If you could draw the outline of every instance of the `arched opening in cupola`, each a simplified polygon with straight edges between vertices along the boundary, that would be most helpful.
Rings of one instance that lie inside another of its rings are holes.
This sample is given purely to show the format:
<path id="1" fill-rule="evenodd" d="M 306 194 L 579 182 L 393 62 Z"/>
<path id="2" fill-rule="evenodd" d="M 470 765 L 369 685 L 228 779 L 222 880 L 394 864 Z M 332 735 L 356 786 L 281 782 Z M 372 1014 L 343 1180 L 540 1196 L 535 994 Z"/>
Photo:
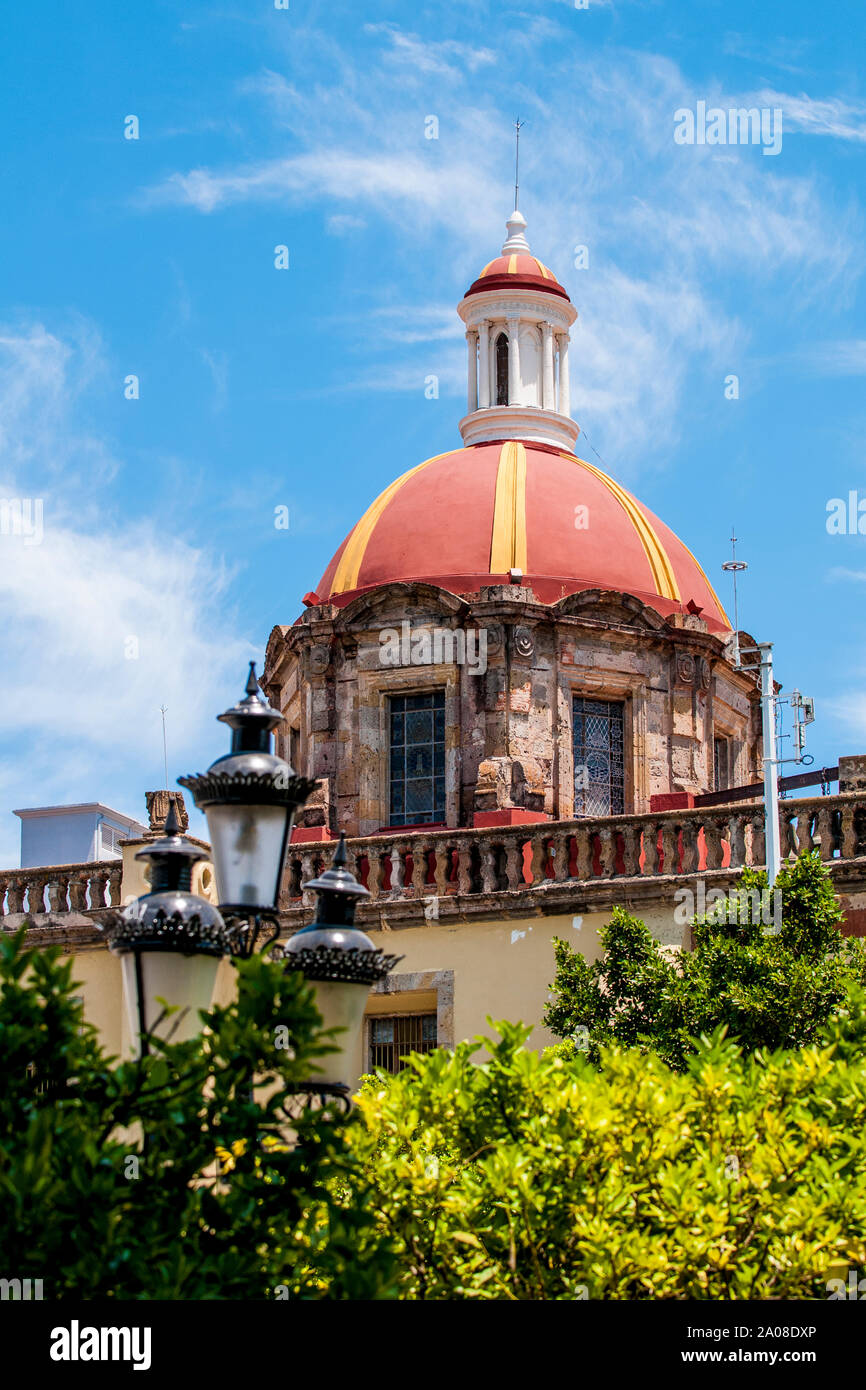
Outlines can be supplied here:
<path id="1" fill-rule="evenodd" d="M 503 331 L 497 338 L 495 348 L 496 378 L 496 405 L 508 405 L 509 401 L 508 395 L 509 373 L 509 347 L 507 335 Z"/>

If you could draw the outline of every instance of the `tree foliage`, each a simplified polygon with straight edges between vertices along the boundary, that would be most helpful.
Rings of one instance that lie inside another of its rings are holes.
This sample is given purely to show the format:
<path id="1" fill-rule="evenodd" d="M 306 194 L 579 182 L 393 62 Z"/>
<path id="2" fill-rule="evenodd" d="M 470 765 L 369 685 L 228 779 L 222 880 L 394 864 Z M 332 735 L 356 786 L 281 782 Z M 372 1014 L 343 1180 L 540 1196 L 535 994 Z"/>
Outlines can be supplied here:
<path id="1" fill-rule="evenodd" d="M 569 1058 L 525 1049 L 528 1029 L 499 1023 L 499 1036 L 414 1058 L 396 1078 L 370 1077 L 358 1102 L 365 1124 L 352 1130 L 352 1144 L 366 1165 L 379 1227 L 398 1252 L 400 1298 L 510 1300 L 827 1298 L 827 1281 L 866 1261 L 866 1069 L 859 1048 L 848 1055 L 842 1040 L 762 1058 L 746 1054 L 720 1035 L 699 1041 L 679 1074 L 652 1053 L 604 1048 L 601 1071 L 581 1053 Z"/>
<path id="2" fill-rule="evenodd" d="M 814 851 L 784 865 L 774 886 L 781 904 L 780 923 L 762 920 L 760 904 L 768 902 L 766 873 L 746 868 L 736 892 L 693 921 L 693 951 L 665 952 L 644 923 L 623 908 L 615 908 L 610 923 L 601 932 L 604 955 L 592 964 L 560 939 L 555 942 L 556 976 L 543 1022 L 562 1040 L 563 1053 L 585 1048 L 597 1063 L 604 1043 L 653 1049 L 674 1068 L 683 1069 L 695 1047 L 694 1039 L 722 1027 L 747 1051 L 801 1047 L 821 1038 L 830 1020 L 843 1005 L 849 983 L 864 980 L 864 954 L 860 943 L 841 936 L 842 914 L 827 870 Z"/>
<path id="3" fill-rule="evenodd" d="M 156 1044 L 142 1061 L 120 1063 L 105 1054 L 73 995 L 72 962 L 61 962 L 59 950 L 26 951 L 22 933 L 0 940 L 0 1046 L 5 1078 L 0 1100 L 0 1240 L 6 1277 L 43 1278 L 45 1298 L 124 1299 L 351 1298 L 377 1296 L 387 1289 L 389 1259 L 363 1204 L 345 1201 L 347 1157 L 343 1127 L 323 1112 L 308 1112 L 294 1123 L 286 1107 L 287 1092 L 309 1077 L 311 1064 L 328 1046 L 318 1040 L 321 1020 L 299 975 L 258 957 L 240 964 L 238 1000 L 207 1015 L 208 1030 L 194 1042 Z M 276 1028 L 288 1028 L 289 1048 L 275 1046 Z"/>

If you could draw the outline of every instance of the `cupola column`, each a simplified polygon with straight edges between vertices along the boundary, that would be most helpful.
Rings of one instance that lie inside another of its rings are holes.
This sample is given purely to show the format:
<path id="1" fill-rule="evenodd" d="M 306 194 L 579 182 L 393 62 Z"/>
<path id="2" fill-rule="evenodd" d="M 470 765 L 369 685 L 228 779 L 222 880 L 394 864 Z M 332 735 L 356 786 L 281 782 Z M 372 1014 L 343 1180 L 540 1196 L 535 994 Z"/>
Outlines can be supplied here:
<path id="1" fill-rule="evenodd" d="M 520 320 L 516 317 L 508 317 L 507 322 L 507 327 L 509 346 L 509 357 L 508 364 L 509 368 L 508 401 L 509 405 L 519 404 L 520 388 L 519 333 Z"/>
<path id="2" fill-rule="evenodd" d="M 569 335 L 561 332 L 558 336 L 559 350 L 559 394 L 558 411 L 560 415 L 570 416 L 570 400 L 568 355 Z"/>
<path id="3" fill-rule="evenodd" d="M 468 367 L 468 413 L 474 412 L 478 407 L 478 377 L 477 356 L 478 334 L 477 329 L 471 328 L 466 331 Z"/>
<path id="4" fill-rule="evenodd" d="M 542 328 L 543 336 L 543 347 L 542 354 L 543 358 L 542 375 L 542 408 L 546 410 L 555 411 L 554 360 L 553 327 L 548 323 L 544 323 Z"/>
<path id="5" fill-rule="evenodd" d="M 479 353 L 478 370 L 479 408 L 484 409 L 490 407 L 490 353 L 489 336 L 490 326 L 488 320 L 483 320 L 479 328 Z"/>

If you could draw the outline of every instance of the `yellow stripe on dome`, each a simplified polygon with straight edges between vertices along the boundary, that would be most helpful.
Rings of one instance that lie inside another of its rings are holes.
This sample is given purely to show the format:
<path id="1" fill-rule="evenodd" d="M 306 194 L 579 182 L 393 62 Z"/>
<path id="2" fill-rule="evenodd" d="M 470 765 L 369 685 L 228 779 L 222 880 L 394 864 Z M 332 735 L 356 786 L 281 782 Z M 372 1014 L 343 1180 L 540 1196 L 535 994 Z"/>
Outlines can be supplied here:
<path id="1" fill-rule="evenodd" d="M 490 558 L 490 574 L 503 574 L 514 568 L 527 572 L 526 485 L 527 464 L 525 447 L 522 443 L 510 441 L 503 444 L 500 454 L 496 482 Z"/>
<path id="2" fill-rule="evenodd" d="M 517 272 L 517 254 L 511 254 L 509 258 L 509 262 L 507 270 L 507 273 L 514 274 Z"/>
<path id="3" fill-rule="evenodd" d="M 483 278 L 485 276 L 490 272 L 491 268 L 495 263 L 495 259 L 496 260 L 501 258 L 495 258 L 484 267 L 479 278 Z"/>
<path id="4" fill-rule="evenodd" d="M 552 279 L 554 278 L 549 270 L 542 264 L 538 258 L 534 258 L 543 278 L 548 279 Z"/>
<path id="5" fill-rule="evenodd" d="M 367 547 L 375 527 L 389 503 L 407 481 L 431 464 L 456 451 L 450 450 L 424 461 L 405 473 L 384 490 L 370 506 L 351 532 L 337 568 L 331 588 L 331 594 L 347 592 L 357 587 L 360 570 Z"/>
<path id="6" fill-rule="evenodd" d="M 561 451 L 563 457 L 572 459 L 585 468 L 604 484 L 622 506 L 635 528 L 649 563 L 657 595 L 681 603 L 681 597 L 672 564 L 657 533 L 630 494 L 601 470 L 574 455 Z"/>

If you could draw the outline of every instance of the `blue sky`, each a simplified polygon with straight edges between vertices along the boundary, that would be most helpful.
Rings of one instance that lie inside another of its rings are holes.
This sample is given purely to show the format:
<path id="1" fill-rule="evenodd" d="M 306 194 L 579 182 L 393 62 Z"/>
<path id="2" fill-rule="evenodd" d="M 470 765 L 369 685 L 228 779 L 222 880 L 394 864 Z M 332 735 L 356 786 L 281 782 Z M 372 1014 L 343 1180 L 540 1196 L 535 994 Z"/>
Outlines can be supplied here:
<path id="1" fill-rule="evenodd" d="M 625 483 L 692 546 L 728 604 L 731 590 L 720 572 L 733 522 L 750 568 L 741 586 L 741 626 L 775 644 L 777 679 L 817 698 L 810 748 L 819 763 L 866 749 L 866 539 L 826 533 L 827 502 L 855 490 L 866 500 L 864 271 L 864 10 L 861 3 L 642 3 L 638 0 L 415 4 L 247 0 L 233 5 L 156 0 L 147 5 L 8 6 L 2 21 L 0 104 L 0 496 L 43 498 L 43 544 L 0 535 L 0 602 L 5 670 L 0 695 L 0 865 L 18 864 L 17 806 L 99 800 L 140 816 L 145 791 L 163 784 L 160 704 L 168 706 L 169 778 L 204 767 L 226 744 L 213 716 L 240 692 L 247 658 L 261 658 L 272 625 L 292 622 L 338 544 L 371 499 L 405 468 L 456 444 L 465 401 L 465 344 L 454 306 L 483 264 L 498 252 L 512 204 L 513 116 L 523 117 L 521 201 L 533 250 L 561 276 L 580 313 L 571 348 L 572 411 L 584 431 L 578 450 Z M 698 104 L 782 108 L 783 147 L 676 145 L 673 113 Z M 274 269 L 274 246 L 289 246 L 290 269 Z M 289 507 L 289 530 L 274 529 L 276 506 Z M 140 399 L 124 399 L 129 374 L 140 377 Z M 439 399 L 424 398 L 427 375 L 440 377 Z M 439 140 L 424 139 L 426 116 L 439 118 Z M 139 118 L 139 140 L 123 138 L 128 115 Z M 588 268 L 573 267 L 576 245 L 589 248 Z M 739 377 L 739 399 L 724 397 L 729 374 Z"/>

